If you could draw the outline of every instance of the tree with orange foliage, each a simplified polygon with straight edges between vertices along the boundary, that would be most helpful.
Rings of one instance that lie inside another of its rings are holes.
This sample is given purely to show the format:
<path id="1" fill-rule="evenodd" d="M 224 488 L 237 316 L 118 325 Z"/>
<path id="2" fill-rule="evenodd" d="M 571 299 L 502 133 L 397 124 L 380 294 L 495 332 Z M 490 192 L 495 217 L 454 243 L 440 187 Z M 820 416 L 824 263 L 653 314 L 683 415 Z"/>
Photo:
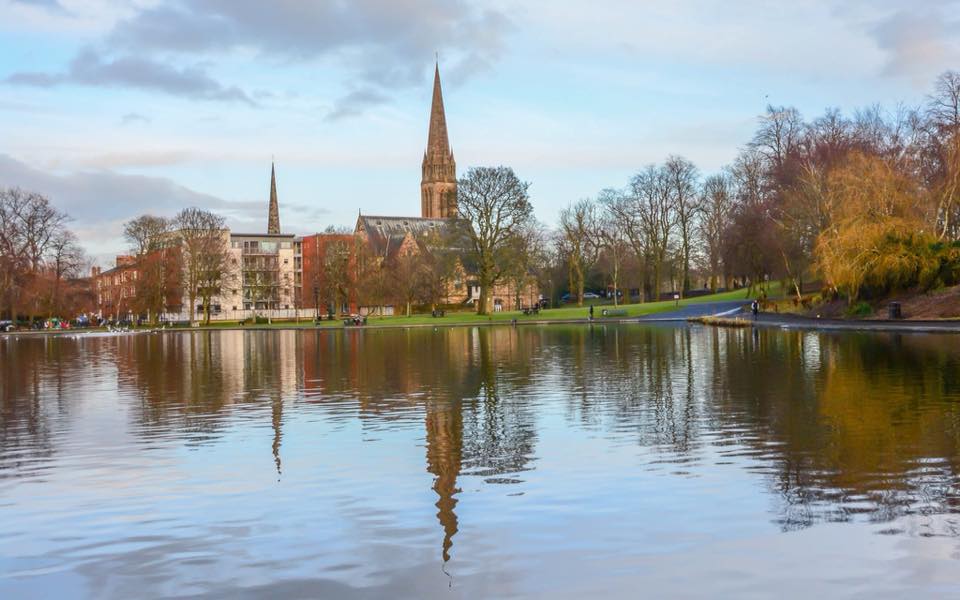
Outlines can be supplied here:
<path id="1" fill-rule="evenodd" d="M 828 178 L 827 189 L 835 214 L 833 222 L 820 234 L 816 247 L 817 266 L 834 289 L 846 296 L 850 305 L 858 299 L 865 286 L 888 289 L 902 287 L 918 280 L 927 259 L 922 249 L 933 241 L 933 234 L 925 230 L 919 190 L 913 180 L 898 171 L 885 159 L 853 152 L 844 165 L 835 170 Z"/>

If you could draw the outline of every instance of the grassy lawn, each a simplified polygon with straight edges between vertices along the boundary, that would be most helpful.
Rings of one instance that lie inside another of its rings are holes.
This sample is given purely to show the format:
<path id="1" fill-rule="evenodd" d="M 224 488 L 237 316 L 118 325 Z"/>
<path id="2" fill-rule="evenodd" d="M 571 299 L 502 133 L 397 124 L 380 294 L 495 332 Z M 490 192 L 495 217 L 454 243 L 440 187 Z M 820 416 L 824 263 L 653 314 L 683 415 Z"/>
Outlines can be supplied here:
<path id="1" fill-rule="evenodd" d="M 601 301 L 586 302 L 584 306 L 566 305 L 562 307 L 543 310 L 537 315 L 526 316 L 520 311 L 505 311 L 485 316 L 480 316 L 473 312 L 447 312 L 445 317 L 435 318 L 427 314 L 417 314 L 409 317 L 403 316 L 370 316 L 366 327 L 401 327 L 423 325 L 464 325 L 497 322 L 549 320 L 587 319 L 590 303 L 595 305 L 595 319 L 602 320 L 601 312 L 603 308 L 614 309 L 613 304 Z M 674 300 L 620 305 L 615 308 L 626 311 L 626 317 L 636 317 L 671 311 L 678 305 Z M 270 324 L 250 325 L 245 326 L 260 329 L 267 328 L 285 329 L 296 328 L 343 328 L 342 319 L 331 321 L 324 320 L 318 325 L 307 319 L 298 323 L 291 321 L 283 321 Z M 684 306 L 692 304 L 738 300 L 748 301 L 747 289 L 739 290 L 681 300 L 679 306 Z M 200 329 L 238 328 L 238 322 L 213 322 L 208 326 L 204 326 Z M 768 287 L 768 297 L 775 298 L 781 295 L 779 283 L 772 282 Z M 621 315 L 613 318 L 625 318 Z"/>
<path id="2" fill-rule="evenodd" d="M 426 315 L 379 317 L 370 317 L 367 326 L 387 327 L 392 326 L 464 324 L 494 322 L 508 322 L 514 319 L 519 321 L 585 319 L 588 315 L 588 302 L 582 307 L 567 305 L 562 307 L 543 310 L 539 315 L 524 316 L 521 311 L 505 311 L 485 316 L 479 316 L 472 312 L 447 313 L 445 317 L 437 318 Z M 676 301 L 660 301 L 656 302 L 619 305 L 616 309 L 625 310 L 627 317 L 635 317 L 670 311 L 677 306 Z M 678 303 L 681 307 L 692 304 L 737 300 L 749 301 L 745 288 L 734 291 L 682 300 Z M 613 304 L 595 302 L 595 318 L 602 319 L 600 312 L 603 308 L 614 309 Z M 768 296 L 775 297 L 779 295 L 779 284 L 773 282 L 768 288 Z"/>
<path id="3" fill-rule="evenodd" d="M 562 307 L 542 310 L 539 314 L 526 316 L 520 311 L 505 311 L 485 316 L 480 316 L 473 312 L 447 312 L 446 316 L 438 318 L 427 315 L 419 314 L 408 317 L 402 316 L 369 317 L 367 327 L 400 327 L 424 325 L 465 325 L 498 322 L 509 322 L 516 318 L 518 322 L 545 320 L 553 321 L 583 319 L 587 319 L 590 303 L 595 306 L 595 319 L 602 320 L 601 312 L 603 308 L 614 309 L 613 305 L 603 301 L 586 302 L 584 306 L 566 305 Z M 331 321 L 325 320 L 316 325 L 310 318 L 303 318 L 299 323 L 294 321 L 282 321 L 266 324 L 240 326 L 236 321 L 217 322 L 213 320 L 210 325 L 197 328 L 177 328 L 182 331 L 248 328 L 260 329 L 323 328 L 344 328 L 342 318 Z M 675 300 L 619 305 L 615 309 L 627 311 L 625 317 L 636 317 L 671 311 L 677 306 Z M 678 303 L 680 307 L 693 304 L 737 300 L 748 302 L 747 289 L 740 289 L 734 291 L 682 300 Z M 782 296 L 779 283 L 772 282 L 768 287 L 768 295 L 772 300 Z M 626 318 L 621 315 L 613 318 Z"/>

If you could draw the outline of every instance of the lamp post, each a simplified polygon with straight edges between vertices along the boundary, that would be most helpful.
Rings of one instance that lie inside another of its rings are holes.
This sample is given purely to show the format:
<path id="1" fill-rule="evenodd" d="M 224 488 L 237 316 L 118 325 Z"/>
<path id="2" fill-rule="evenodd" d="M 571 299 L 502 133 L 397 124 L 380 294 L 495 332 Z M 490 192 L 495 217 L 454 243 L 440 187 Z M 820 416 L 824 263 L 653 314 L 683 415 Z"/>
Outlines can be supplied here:
<path id="1" fill-rule="evenodd" d="M 313 287 L 313 292 L 315 303 L 315 323 L 319 321 L 320 317 L 319 308 L 319 289 L 318 285 Z"/>

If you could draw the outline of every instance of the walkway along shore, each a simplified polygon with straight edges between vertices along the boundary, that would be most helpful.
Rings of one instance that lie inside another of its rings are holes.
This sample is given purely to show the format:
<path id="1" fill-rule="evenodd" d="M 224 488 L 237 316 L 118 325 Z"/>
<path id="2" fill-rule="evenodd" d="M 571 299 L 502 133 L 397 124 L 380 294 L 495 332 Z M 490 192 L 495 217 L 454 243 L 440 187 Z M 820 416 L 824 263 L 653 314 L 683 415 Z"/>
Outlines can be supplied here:
<path id="1" fill-rule="evenodd" d="M 1 336 L 74 335 L 127 335 L 137 333 L 174 333 L 220 331 L 344 330 L 445 328 L 458 327 L 521 326 L 631 324 L 683 324 L 697 322 L 702 317 L 721 317 L 745 327 L 749 326 L 831 331 L 858 331 L 924 333 L 960 333 L 960 320 L 860 320 L 820 319 L 781 313 L 760 313 L 755 321 L 740 301 L 685 306 L 677 310 L 638 317 L 629 317 L 565 318 L 557 319 L 520 317 L 514 320 L 499 319 L 495 320 L 457 320 L 453 317 L 438 318 L 436 322 L 416 323 L 394 323 L 373 321 L 361 326 L 326 325 L 316 326 L 312 323 L 267 325 L 229 326 L 159 329 L 142 329 L 116 333 L 99 330 L 49 330 L 0 333 Z"/>
<path id="2" fill-rule="evenodd" d="M 821 319 L 789 314 L 761 313 L 755 319 L 745 311 L 727 320 L 736 320 L 743 323 L 739 326 L 775 327 L 774 328 L 831 331 L 901 332 L 906 333 L 960 333 L 960 320 L 861 320 Z M 696 321 L 697 317 L 690 317 L 689 321 Z M 714 326 L 725 326 L 721 322 Z"/>
<path id="3" fill-rule="evenodd" d="M 118 336 L 157 333 L 164 334 L 192 333 L 218 331 L 348 331 L 472 327 L 548 326 L 553 325 L 640 325 L 698 324 L 695 317 L 673 318 L 635 318 L 630 318 L 564 319 L 519 320 L 515 323 L 508 321 L 486 321 L 404 324 L 370 324 L 363 326 L 347 326 L 320 327 L 288 325 L 264 326 L 209 327 L 131 330 L 126 332 L 110 332 L 99 330 L 88 330 L 24 331 L 0 333 L 0 337 L 81 336 Z M 770 315 L 760 314 L 756 322 L 748 317 L 742 318 L 745 326 L 787 329 L 833 331 L 924 333 L 960 333 L 960 321 L 892 321 L 884 320 L 862 321 L 847 321 L 835 319 L 817 319 L 788 315 Z M 706 326 L 724 326 L 706 324 Z"/>

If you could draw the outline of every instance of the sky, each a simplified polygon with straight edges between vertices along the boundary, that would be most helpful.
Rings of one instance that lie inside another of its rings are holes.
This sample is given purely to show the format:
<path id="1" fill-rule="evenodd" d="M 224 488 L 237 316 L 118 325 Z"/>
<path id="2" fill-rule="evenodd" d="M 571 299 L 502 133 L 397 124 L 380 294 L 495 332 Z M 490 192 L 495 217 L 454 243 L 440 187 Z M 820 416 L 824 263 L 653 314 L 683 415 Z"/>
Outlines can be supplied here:
<path id="1" fill-rule="evenodd" d="M 471 166 L 509 165 L 528 182 L 536 217 L 551 225 L 564 206 L 610 187 L 623 187 L 635 171 L 675 153 L 689 158 L 706 174 L 722 169 L 749 140 L 767 104 L 793 106 L 810 119 L 833 107 L 847 112 L 878 103 L 887 108 L 921 103 L 939 72 L 960 69 L 960 0 L 868 0 L 780 2 L 741 0 L 693 1 L 431 0 L 0 0 L 0 187 L 18 187 L 42 193 L 73 218 L 71 225 L 90 254 L 105 266 L 126 247 L 121 234 L 124 221 L 144 213 L 171 216 L 188 205 L 217 211 L 239 232 L 266 231 L 270 162 L 276 161 L 281 223 L 284 232 L 306 234 L 333 226 L 352 227 L 358 213 L 420 216 L 420 164 L 426 143 L 433 65 L 439 59 L 450 139 L 461 175 Z"/>

